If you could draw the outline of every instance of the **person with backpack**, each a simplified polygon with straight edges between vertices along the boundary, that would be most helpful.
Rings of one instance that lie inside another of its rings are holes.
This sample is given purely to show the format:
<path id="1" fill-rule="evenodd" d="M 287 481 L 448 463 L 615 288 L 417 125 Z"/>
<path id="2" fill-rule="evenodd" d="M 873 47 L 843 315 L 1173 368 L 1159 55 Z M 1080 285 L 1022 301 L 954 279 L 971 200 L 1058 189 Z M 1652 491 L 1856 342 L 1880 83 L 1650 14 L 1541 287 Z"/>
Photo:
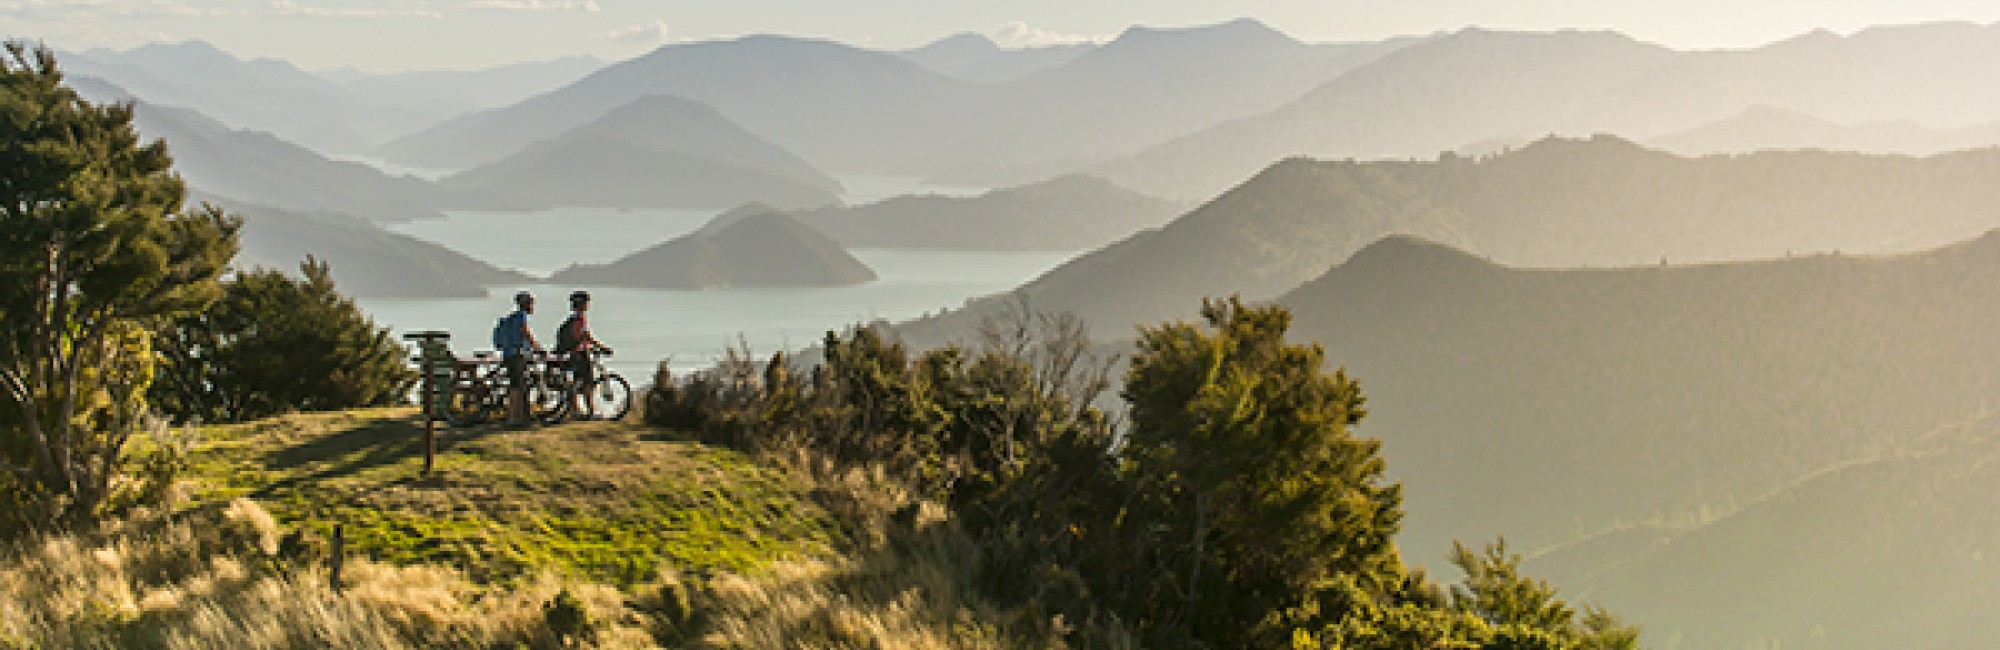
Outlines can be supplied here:
<path id="1" fill-rule="evenodd" d="M 600 350 L 605 354 L 611 354 L 611 349 L 595 338 L 588 326 L 587 318 L 591 297 L 588 291 L 578 290 L 570 293 L 569 300 L 573 313 L 558 327 L 556 353 L 567 355 L 570 369 L 577 389 L 573 394 L 571 407 L 573 412 L 586 414 L 587 419 L 595 419 L 597 406 L 593 391 L 596 381 L 594 373 L 595 366 L 591 358 L 593 351 Z M 581 404 L 576 403 L 577 396 L 581 397 Z"/>
<path id="2" fill-rule="evenodd" d="M 497 321 L 493 335 L 494 346 L 500 351 L 509 382 L 507 402 L 509 416 L 508 425 L 516 428 L 530 424 L 527 401 L 527 356 L 530 351 L 540 351 L 541 346 L 535 338 L 529 325 L 529 316 L 534 312 L 535 298 L 531 292 L 522 289 L 513 296 L 517 309 Z"/>

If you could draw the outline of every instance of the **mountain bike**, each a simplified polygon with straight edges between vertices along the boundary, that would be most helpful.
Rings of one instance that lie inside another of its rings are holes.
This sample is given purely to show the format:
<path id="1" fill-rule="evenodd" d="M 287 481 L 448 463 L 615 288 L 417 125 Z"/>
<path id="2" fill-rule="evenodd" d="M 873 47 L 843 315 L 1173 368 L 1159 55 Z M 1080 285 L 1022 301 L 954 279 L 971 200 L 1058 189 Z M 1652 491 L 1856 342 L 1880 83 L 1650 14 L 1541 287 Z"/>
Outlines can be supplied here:
<path id="1" fill-rule="evenodd" d="M 454 368 L 452 392 L 446 411 L 446 421 L 457 427 L 470 427 L 506 417 L 509 379 L 500 354 L 482 350 L 469 358 L 459 357 Z M 528 417 L 532 420 L 545 420 L 556 403 L 562 381 L 555 376 L 561 373 L 551 366 L 554 355 L 543 352 L 529 353 L 526 368 Z"/>
<path id="2" fill-rule="evenodd" d="M 590 419 L 621 420 L 629 413 L 632 402 L 632 391 L 629 383 L 622 375 L 606 369 L 601 358 L 611 356 L 611 350 L 598 348 L 588 351 L 595 379 L 589 386 L 579 386 L 566 363 L 551 363 L 547 365 L 549 392 L 543 394 L 544 398 L 551 399 L 553 403 L 543 402 L 546 407 L 541 413 L 542 421 L 548 424 L 557 424 L 577 415 L 573 412 L 578 406 L 580 391 L 586 391 L 596 399 L 596 413 L 587 414 Z"/>

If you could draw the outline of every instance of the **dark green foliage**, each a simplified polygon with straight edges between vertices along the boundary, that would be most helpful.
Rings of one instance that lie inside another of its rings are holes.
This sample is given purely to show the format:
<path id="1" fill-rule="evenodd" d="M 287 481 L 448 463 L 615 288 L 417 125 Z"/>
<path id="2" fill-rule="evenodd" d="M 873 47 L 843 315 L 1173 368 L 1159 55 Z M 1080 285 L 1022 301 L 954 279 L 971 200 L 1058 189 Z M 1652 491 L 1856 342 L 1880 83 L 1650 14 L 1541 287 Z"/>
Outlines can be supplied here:
<path id="1" fill-rule="evenodd" d="M 1391 577 L 1398 568 L 1391 542 L 1401 515 L 1398 487 L 1384 484 L 1378 441 L 1354 438 L 1347 430 L 1365 415 L 1360 387 L 1341 372 L 1322 374 L 1323 350 L 1284 342 L 1291 315 L 1280 307 L 1250 308 L 1234 299 L 1203 304 L 1208 331 L 1184 322 L 1143 329 L 1124 394 L 1131 407 L 1132 427 L 1125 453 L 1130 481 L 1155 521 L 1148 547 L 1159 554 L 1160 589 L 1145 600 L 1158 620 L 1183 620 L 1201 636 L 1222 645 L 1239 645 L 1268 612 L 1292 605 L 1296 595 L 1333 576 Z"/>
<path id="2" fill-rule="evenodd" d="M 1365 414 L 1360 388 L 1342 372 L 1325 373 L 1321 348 L 1284 342 L 1291 315 L 1280 306 L 1251 307 L 1235 299 L 1204 304 L 1205 325 L 1175 323 L 1144 329 L 1123 393 L 1132 419 L 1122 439 L 1095 404 L 1109 367 L 1092 357 L 1079 320 L 1034 314 L 1023 305 L 986 325 L 982 345 L 913 353 L 871 329 L 826 337 L 824 364 L 801 375 L 780 354 L 761 367 L 738 353 L 713 370 L 678 381 L 663 372 L 647 399 L 647 421 L 764 453 L 885 467 L 894 478 L 950 506 L 951 513 L 979 543 L 982 585 L 995 598 L 1027 608 L 1029 619 L 1065 621 L 1059 634 L 1076 647 L 1102 646 L 1121 628 L 1153 648 L 1631 648 L 1637 634 L 1595 609 L 1578 615 L 1543 583 L 1521 577 L 1503 547 L 1455 558 L 1469 575 L 1466 585 L 1448 592 L 1401 563 L 1393 541 L 1401 516 L 1399 487 L 1386 481 L 1377 442 L 1349 433 Z"/>
<path id="3" fill-rule="evenodd" d="M 595 622 L 586 604 L 566 588 L 557 593 L 544 607 L 544 619 L 552 636 L 567 646 L 576 643 L 588 642 L 594 631 Z"/>
<path id="4" fill-rule="evenodd" d="M 246 421 L 294 411 L 324 411 L 402 403 L 417 377 L 405 361 L 406 348 L 392 339 L 388 328 L 378 328 L 352 300 L 337 291 L 326 264 L 309 258 L 301 266 L 299 279 L 266 268 L 242 273 L 228 283 L 222 299 L 206 311 L 186 316 L 161 329 L 158 346 L 163 359 L 161 379 L 154 385 L 153 398 L 165 412 L 177 418 L 217 422 Z"/>
<path id="5" fill-rule="evenodd" d="M 65 84 L 50 50 L 10 41 L 0 62 L 0 396 L 0 525 L 7 531 L 24 522 L 90 518 L 113 498 L 129 442 L 143 426 L 147 410 L 143 395 L 152 375 L 149 337 L 141 323 L 197 311 L 217 297 L 217 278 L 236 251 L 237 221 L 212 208 L 182 213 L 185 192 L 163 143 L 143 144 L 131 123 L 131 107 L 91 105 Z"/>

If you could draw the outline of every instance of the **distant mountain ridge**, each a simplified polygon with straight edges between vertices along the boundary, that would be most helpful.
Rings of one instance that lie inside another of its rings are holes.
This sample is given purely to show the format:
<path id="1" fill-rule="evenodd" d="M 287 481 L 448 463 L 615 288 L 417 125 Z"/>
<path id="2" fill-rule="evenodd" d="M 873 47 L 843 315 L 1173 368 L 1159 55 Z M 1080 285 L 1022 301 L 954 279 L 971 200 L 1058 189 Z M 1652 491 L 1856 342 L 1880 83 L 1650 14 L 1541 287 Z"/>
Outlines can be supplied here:
<path id="1" fill-rule="evenodd" d="M 834 241 L 796 219 L 765 206 L 752 205 L 719 216 L 697 232 L 644 249 L 605 265 L 574 265 L 551 275 L 549 282 L 577 286 L 608 286 L 680 289 L 823 287 L 852 285 L 876 280 L 874 272 Z"/>
<path id="2" fill-rule="evenodd" d="M 966 32 L 945 37 L 926 45 L 898 53 L 903 57 L 925 68 L 952 78 L 975 83 L 990 84 L 1002 83 L 1065 64 L 1097 46 L 1085 43 L 1012 49 L 1003 48 L 985 35 Z"/>
<path id="3" fill-rule="evenodd" d="M 665 46 L 641 57 L 607 67 L 568 86 L 504 108 L 467 116 L 397 141 L 379 150 L 381 156 L 400 163 L 460 169 L 497 160 L 539 139 L 586 122 L 642 95 L 672 94 L 708 104 L 732 120 L 831 172 L 954 176 L 993 186 L 1040 181 L 1108 156 L 1140 148 L 1222 119 L 1275 106 L 1330 77 L 1411 42 L 1405 38 L 1377 43 L 1306 45 L 1252 20 L 1174 30 L 1133 28 L 1112 42 L 1082 51 L 1068 61 L 999 84 L 967 81 L 916 64 L 925 54 L 875 52 L 820 40 L 767 36 Z M 993 57 L 976 40 L 956 39 L 929 53 L 942 56 Z"/>
<path id="4" fill-rule="evenodd" d="M 323 153 L 361 153 L 399 134 L 449 116 L 381 98 L 353 93 L 324 78 L 282 61 L 264 59 L 244 61 L 201 40 L 172 44 L 152 44 L 122 52 L 99 50 L 64 54 L 60 64 L 66 72 L 104 79 L 153 104 L 195 109 L 233 128 L 270 132 Z"/>
<path id="5" fill-rule="evenodd" d="M 1650 140 L 1648 145 L 1683 155 L 1810 149 L 1916 155 L 1930 155 L 1951 151 L 2000 145 L 2000 124 L 1944 129 L 1936 129 L 1908 120 L 1902 120 L 1849 125 L 1837 123 L 1793 110 L 1759 106 L 1727 119 Z"/>
<path id="6" fill-rule="evenodd" d="M 792 214 L 850 248 L 900 248 L 934 250 L 1028 250 L 1077 251 L 1097 248 L 1144 229 L 1158 227 L 1185 211 L 1186 204 L 1158 199 L 1127 190 L 1100 179 L 1082 176 L 1067 176 L 1032 185 L 994 190 L 971 198 L 928 195 L 900 196 L 862 206 L 831 206 Z"/>
<path id="7" fill-rule="evenodd" d="M 578 205 L 645 208 L 725 208 L 756 200 L 794 209 L 837 203 L 842 185 L 797 156 L 736 125 L 706 105 L 677 97 L 650 95 L 633 100 L 598 119 L 534 144 L 506 159 L 443 179 L 442 185 L 467 193 L 515 197 L 548 205 Z"/>
<path id="8" fill-rule="evenodd" d="M 1870 28 L 1846 37 L 1818 33 L 1748 50 L 1676 52 L 1608 32 L 1517 33 L 1470 29 L 1410 46 L 1328 82 L 1290 104 L 1264 114 L 1227 122 L 1092 169 L 1126 186 L 1165 196 L 1208 196 L 1242 180 L 1273 160 L 1291 156 L 1374 159 L 1425 158 L 1472 143 L 1497 138 L 1532 139 L 1550 134 L 1577 135 L 1606 132 L 1644 141 L 1727 118 L 1756 106 L 1781 107 L 1845 123 L 1909 120 L 1950 128 L 1991 123 L 2000 112 L 2000 70 L 1965 63 L 2000 58 L 2000 26 L 1944 23 Z"/>

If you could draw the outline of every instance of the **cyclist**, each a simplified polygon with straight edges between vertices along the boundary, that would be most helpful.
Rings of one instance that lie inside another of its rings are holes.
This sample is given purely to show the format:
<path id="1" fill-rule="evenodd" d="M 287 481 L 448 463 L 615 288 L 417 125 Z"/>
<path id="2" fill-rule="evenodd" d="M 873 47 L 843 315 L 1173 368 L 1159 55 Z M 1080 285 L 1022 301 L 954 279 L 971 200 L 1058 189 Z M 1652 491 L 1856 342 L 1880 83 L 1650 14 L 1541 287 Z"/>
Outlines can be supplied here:
<path id="1" fill-rule="evenodd" d="M 572 393 L 570 406 L 573 412 L 585 414 L 583 419 L 596 419 L 597 405 L 593 389 L 596 383 L 592 353 L 599 350 L 610 355 L 611 349 L 595 338 L 588 326 L 587 318 L 591 297 L 588 291 L 578 290 L 570 293 L 569 300 L 573 313 L 558 327 L 556 353 L 567 354 L 575 389 Z M 581 405 L 576 401 L 578 396 L 582 399 Z"/>
<path id="2" fill-rule="evenodd" d="M 509 417 L 508 426 L 523 427 L 529 424 L 527 397 L 527 356 L 529 352 L 542 350 L 529 325 L 529 316 L 534 312 L 535 298 L 531 292 L 523 290 L 513 295 L 517 310 L 499 320 L 494 331 L 494 344 L 502 354 L 502 361 L 507 372 L 509 385 L 507 403 Z"/>

